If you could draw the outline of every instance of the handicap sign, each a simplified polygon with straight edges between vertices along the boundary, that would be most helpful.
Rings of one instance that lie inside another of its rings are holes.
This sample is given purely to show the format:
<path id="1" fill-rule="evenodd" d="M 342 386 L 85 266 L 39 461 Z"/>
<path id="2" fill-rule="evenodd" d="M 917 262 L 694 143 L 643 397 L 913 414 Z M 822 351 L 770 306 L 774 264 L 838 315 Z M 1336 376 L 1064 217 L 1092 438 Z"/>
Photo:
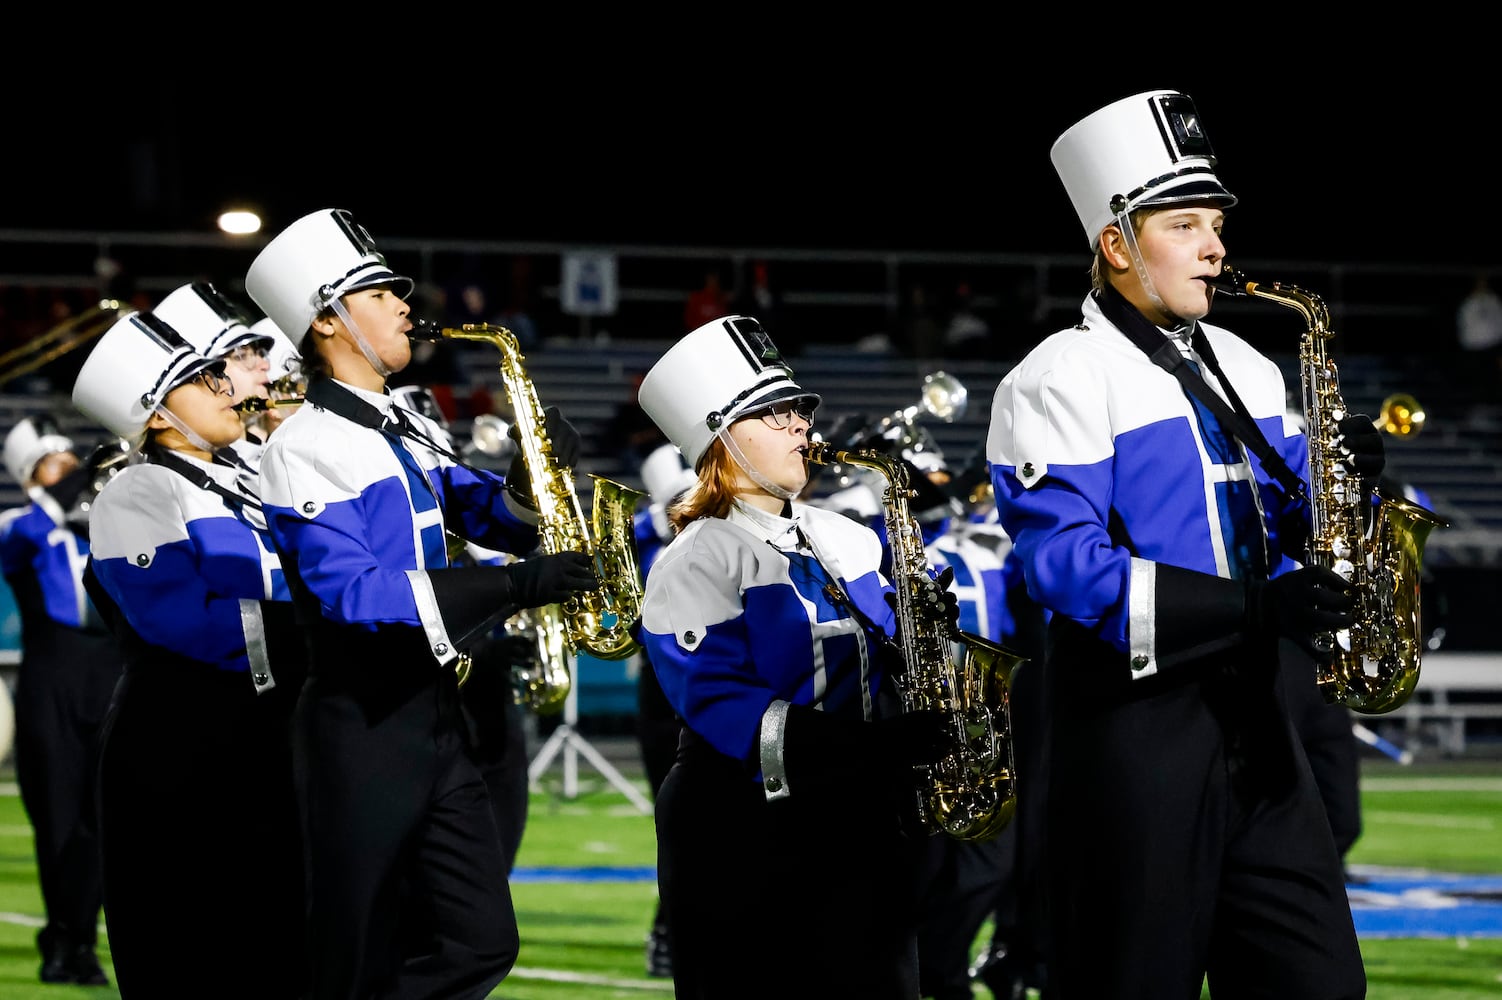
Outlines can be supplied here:
<path id="1" fill-rule="evenodd" d="M 583 316 L 615 315 L 618 303 L 617 262 L 614 254 L 595 252 L 570 252 L 563 255 L 560 297 L 562 310 L 565 314 Z"/>

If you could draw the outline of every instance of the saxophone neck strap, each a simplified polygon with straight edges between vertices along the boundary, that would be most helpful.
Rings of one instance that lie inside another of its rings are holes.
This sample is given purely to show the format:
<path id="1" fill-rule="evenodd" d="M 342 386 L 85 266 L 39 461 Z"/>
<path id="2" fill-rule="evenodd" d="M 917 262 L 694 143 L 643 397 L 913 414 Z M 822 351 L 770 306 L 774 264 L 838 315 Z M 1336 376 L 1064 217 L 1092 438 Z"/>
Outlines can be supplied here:
<path id="1" fill-rule="evenodd" d="M 1208 385 L 1195 366 L 1189 364 L 1174 342 L 1144 318 L 1113 288 L 1107 287 L 1106 293 L 1097 297 L 1103 312 L 1110 321 L 1157 365 L 1175 377 L 1185 392 L 1211 410 L 1221 424 L 1259 458 L 1265 470 L 1277 480 L 1290 495 L 1308 497 L 1307 484 L 1297 476 L 1265 438 L 1221 369 L 1207 338 L 1196 322 L 1192 338 L 1192 347 L 1217 378 L 1231 400 L 1231 405 Z"/>
<path id="2" fill-rule="evenodd" d="M 306 392 L 304 401 L 318 406 L 362 426 L 377 430 L 386 435 L 411 440 L 447 457 L 458 465 L 471 467 L 448 447 L 434 440 L 407 420 L 403 409 L 393 401 L 389 415 L 383 414 L 378 407 L 362 399 L 332 379 L 324 378 L 313 383 Z"/>
<path id="3" fill-rule="evenodd" d="M 254 497 L 243 484 L 239 484 L 240 493 L 229 489 L 218 482 L 205 470 L 192 464 L 165 448 L 152 448 L 147 455 L 149 461 L 177 473 L 197 488 L 220 495 L 234 510 L 244 507 L 250 507 L 260 511 L 261 505 L 258 498 Z"/>
<path id="4" fill-rule="evenodd" d="M 879 645 L 892 643 L 892 639 L 856 605 L 836 573 L 832 571 L 809 536 L 804 532 L 801 526 L 795 524 L 794 528 L 800 543 L 814 558 L 827 580 L 822 592 L 831 605 L 842 610 L 858 623 L 872 641 Z"/>

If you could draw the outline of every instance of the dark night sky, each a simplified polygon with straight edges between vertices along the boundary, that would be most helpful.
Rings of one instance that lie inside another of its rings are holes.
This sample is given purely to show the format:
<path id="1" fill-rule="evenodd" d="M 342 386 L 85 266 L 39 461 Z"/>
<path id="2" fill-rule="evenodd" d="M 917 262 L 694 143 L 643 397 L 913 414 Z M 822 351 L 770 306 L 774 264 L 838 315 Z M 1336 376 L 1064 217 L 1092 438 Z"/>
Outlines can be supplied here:
<path id="1" fill-rule="evenodd" d="M 1166 71 L 1053 81 L 1014 71 L 996 77 L 976 65 L 961 71 L 937 59 L 920 66 L 824 67 L 746 79 L 659 73 L 585 78 L 572 93 L 553 85 L 508 89 L 506 77 L 452 75 L 425 91 L 402 90 L 397 100 L 306 90 L 272 100 L 262 82 L 223 83 L 203 93 L 181 83 L 119 84 L 140 91 L 119 95 L 131 113 L 100 118 L 88 104 L 39 95 L 22 111 L 22 130 L 53 155 L 11 160 L 16 194 L 0 212 L 3 226 L 140 230 L 207 229 L 223 199 L 244 196 L 264 206 L 271 231 L 319 207 L 349 207 L 376 237 L 443 237 L 554 242 L 1073 253 L 1086 250 L 1078 224 L 1047 157 L 1052 140 L 1078 118 L 1111 100 L 1147 89 L 1180 89 L 1194 96 L 1220 162 L 1220 178 L 1241 198 L 1224 234 L 1232 257 L 1496 265 L 1474 178 L 1452 172 L 1485 149 L 1491 101 L 1459 87 L 1436 99 L 1420 71 L 1352 84 L 1336 73 L 1320 80 L 1307 68 L 1281 75 Z"/>

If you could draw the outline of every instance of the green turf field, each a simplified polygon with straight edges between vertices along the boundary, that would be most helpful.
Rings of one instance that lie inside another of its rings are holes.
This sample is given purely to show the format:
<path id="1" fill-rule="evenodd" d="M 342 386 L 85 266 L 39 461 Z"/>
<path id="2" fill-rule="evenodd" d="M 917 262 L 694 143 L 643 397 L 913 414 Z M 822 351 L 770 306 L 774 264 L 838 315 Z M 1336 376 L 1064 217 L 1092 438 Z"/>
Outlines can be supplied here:
<path id="1" fill-rule="evenodd" d="M 652 880 L 518 881 L 512 886 L 523 943 L 517 968 L 491 996 L 513 1000 L 671 996 L 670 983 L 645 977 L 643 944 L 656 898 Z M 1429 869 L 1460 873 L 1502 873 L 1502 761 L 1437 767 L 1368 765 L 1363 777 L 1364 834 L 1349 858 L 1353 868 Z M 525 872 L 554 868 L 651 869 L 655 854 L 652 822 L 610 785 L 587 773 L 574 800 L 562 798 L 550 776 L 534 794 L 518 865 Z M 1502 937 L 1451 936 L 1363 940 L 1372 1000 L 1493 1000 L 1502 995 Z M 38 981 L 34 938 L 41 916 L 29 824 L 12 785 L 0 797 L 0 1000 L 111 1000 L 119 995 L 114 989 L 42 985 Z M 101 959 L 110 972 L 107 944 L 101 932 Z M 988 991 L 978 985 L 975 1000 L 990 1000 Z M 211 1000 L 213 994 L 196 988 L 193 997 Z"/>

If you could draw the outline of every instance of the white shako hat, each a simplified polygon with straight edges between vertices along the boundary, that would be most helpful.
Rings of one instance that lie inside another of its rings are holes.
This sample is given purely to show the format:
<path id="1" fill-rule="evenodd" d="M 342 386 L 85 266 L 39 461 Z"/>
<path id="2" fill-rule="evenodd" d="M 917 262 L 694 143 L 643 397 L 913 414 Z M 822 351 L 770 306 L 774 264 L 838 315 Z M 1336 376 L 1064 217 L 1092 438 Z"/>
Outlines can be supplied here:
<path id="1" fill-rule="evenodd" d="M 289 337 L 298 350 L 314 318 L 342 295 L 379 285 L 390 284 L 401 299 L 408 298 L 414 287 L 413 279 L 393 273 L 367 231 L 346 210 L 326 209 L 306 215 L 286 227 L 261 250 L 246 273 L 245 285 L 248 296 Z"/>
<path id="2" fill-rule="evenodd" d="M 98 339 L 78 373 L 72 392 L 73 405 L 84 415 L 120 438 L 131 439 L 142 431 L 151 414 L 171 390 L 207 368 L 223 373 L 224 362 L 199 355 L 178 332 L 154 313 L 136 311 L 119 320 Z"/>
<path id="3" fill-rule="evenodd" d="M 792 378 L 793 373 L 757 319 L 733 314 L 702 325 L 681 338 L 645 374 L 638 391 L 638 403 L 669 440 L 676 445 L 689 465 L 695 469 L 717 431 L 743 416 L 782 400 L 803 399 L 816 408 L 821 398 L 801 388 Z"/>
<path id="4" fill-rule="evenodd" d="M 254 331 L 247 325 L 248 317 L 209 282 L 193 282 L 179 287 L 169 294 L 151 311 L 181 335 L 195 351 L 209 358 L 220 358 L 239 347 L 266 341 L 269 348 L 268 338 Z"/>
<path id="5" fill-rule="evenodd" d="M 7 470 L 16 483 L 23 485 L 29 481 L 41 460 L 50 454 L 74 451 L 74 442 L 63 434 L 55 421 L 49 415 L 22 418 L 6 436 L 4 443 L 4 461 Z"/>
<path id="6" fill-rule="evenodd" d="M 1237 202 L 1212 172 L 1217 161 L 1191 97 L 1175 91 L 1150 91 L 1123 99 L 1097 110 L 1069 128 L 1053 144 L 1050 156 L 1094 251 L 1101 231 L 1120 214 L 1141 208 L 1212 199 L 1229 208 Z"/>
<path id="7" fill-rule="evenodd" d="M 301 372 L 302 361 L 297 347 L 279 326 L 269 317 L 265 317 L 251 325 L 250 330 L 260 337 L 271 341 L 268 350 L 269 374 L 273 381 L 288 375 L 295 375 Z"/>
<path id="8" fill-rule="evenodd" d="M 695 472 L 687 463 L 676 445 L 665 443 L 657 447 L 643 460 L 640 471 L 641 479 L 653 503 L 666 503 L 693 485 L 696 480 Z"/>

